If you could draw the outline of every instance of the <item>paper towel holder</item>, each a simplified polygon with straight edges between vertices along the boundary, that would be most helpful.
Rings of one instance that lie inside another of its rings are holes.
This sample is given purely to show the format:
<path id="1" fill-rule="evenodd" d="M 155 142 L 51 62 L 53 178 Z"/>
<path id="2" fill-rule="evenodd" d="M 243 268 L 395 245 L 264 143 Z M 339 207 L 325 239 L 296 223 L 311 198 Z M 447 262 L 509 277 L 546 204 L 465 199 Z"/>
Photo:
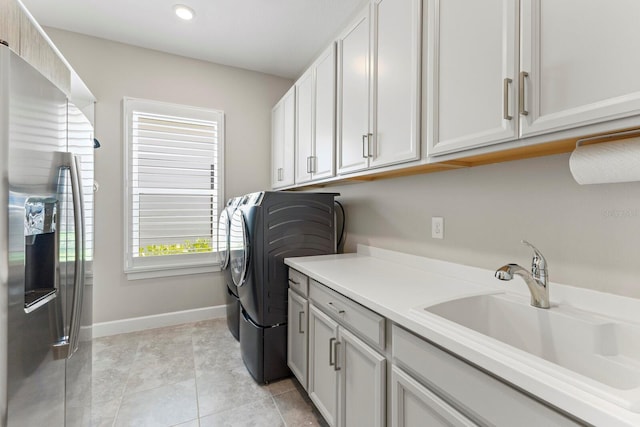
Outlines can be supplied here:
<path id="1" fill-rule="evenodd" d="M 637 135 L 640 135 L 640 129 L 634 129 L 630 130 L 605 134 L 589 137 L 578 139 L 576 142 L 576 148 L 580 147 L 585 143 L 589 143 L 594 141 L 603 140 L 599 142 L 604 142 L 609 140 L 613 140 L 622 137 Z"/>

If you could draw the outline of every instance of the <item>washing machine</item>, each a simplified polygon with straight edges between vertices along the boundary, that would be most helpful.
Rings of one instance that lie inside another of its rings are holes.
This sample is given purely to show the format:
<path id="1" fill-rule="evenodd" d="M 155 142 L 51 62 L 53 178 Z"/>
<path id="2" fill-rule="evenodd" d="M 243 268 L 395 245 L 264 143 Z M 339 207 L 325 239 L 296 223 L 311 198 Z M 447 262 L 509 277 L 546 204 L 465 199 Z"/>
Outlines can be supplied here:
<path id="1" fill-rule="evenodd" d="M 286 360 L 288 271 L 283 259 L 289 257 L 331 254 L 336 252 L 336 242 L 334 204 L 335 193 L 260 192 L 245 196 L 232 216 L 230 231 L 230 268 L 232 279 L 238 288 L 240 303 L 240 344 L 242 357 L 246 367 L 256 381 L 265 383 L 290 375 Z"/>
<path id="2" fill-rule="evenodd" d="M 229 233 L 231 218 L 242 197 L 230 198 L 219 216 L 217 245 L 220 267 L 222 271 L 226 285 L 226 307 L 227 323 L 229 330 L 236 340 L 239 340 L 239 327 L 240 305 L 237 288 L 232 279 L 229 262 Z"/>

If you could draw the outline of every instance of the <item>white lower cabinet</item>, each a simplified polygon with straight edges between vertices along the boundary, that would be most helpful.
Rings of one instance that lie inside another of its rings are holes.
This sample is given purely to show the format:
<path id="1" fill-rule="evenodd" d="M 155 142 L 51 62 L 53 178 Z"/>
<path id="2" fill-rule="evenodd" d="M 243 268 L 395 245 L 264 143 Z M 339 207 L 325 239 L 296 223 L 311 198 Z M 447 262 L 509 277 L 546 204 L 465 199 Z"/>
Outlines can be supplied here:
<path id="1" fill-rule="evenodd" d="M 329 425 L 337 426 L 337 383 L 337 368 L 335 364 L 335 343 L 338 338 L 338 323 L 311 304 L 309 318 L 309 379 L 308 390 L 309 396 Z"/>
<path id="2" fill-rule="evenodd" d="M 289 270 L 289 309 L 288 362 L 292 371 L 307 391 L 313 402 L 330 427 L 378 427 L 467 426 L 486 425 L 527 427 L 580 426 L 584 423 L 450 353 L 427 340 L 395 324 L 389 325 L 389 319 L 294 270 Z"/>
<path id="3" fill-rule="evenodd" d="M 362 426 L 381 427 L 386 425 L 385 413 L 386 395 L 386 361 L 384 357 L 347 330 L 340 326 L 336 345 L 340 351 L 336 351 L 338 368 L 339 426 Z"/>
<path id="4" fill-rule="evenodd" d="M 287 358 L 288 365 L 291 370 L 302 386 L 307 389 L 308 331 L 308 302 L 306 298 L 289 289 L 288 294 L 288 335 Z"/>
<path id="5" fill-rule="evenodd" d="M 454 408 L 396 366 L 393 366 L 391 375 L 392 427 L 419 427 L 423 426 L 438 427 L 462 427 L 475 426 L 475 424 Z"/>
<path id="6" fill-rule="evenodd" d="M 381 427 L 386 425 L 386 382 L 386 358 L 365 343 L 311 303 L 310 307 L 309 328 L 309 396 L 330 426 L 360 426 Z"/>

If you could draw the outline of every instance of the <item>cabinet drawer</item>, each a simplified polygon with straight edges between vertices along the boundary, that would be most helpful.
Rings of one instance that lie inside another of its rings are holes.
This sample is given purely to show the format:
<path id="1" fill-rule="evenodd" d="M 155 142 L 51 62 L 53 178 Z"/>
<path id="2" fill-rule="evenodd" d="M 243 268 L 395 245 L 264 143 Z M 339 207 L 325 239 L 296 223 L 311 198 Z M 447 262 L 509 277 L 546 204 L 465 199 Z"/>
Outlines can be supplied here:
<path id="1" fill-rule="evenodd" d="M 309 280 L 307 276 L 295 270 L 290 268 L 288 278 L 289 288 L 294 290 L 301 295 L 305 297 L 308 297 Z"/>
<path id="2" fill-rule="evenodd" d="M 309 297 L 315 302 L 318 307 L 331 316 L 339 321 L 345 327 L 379 350 L 384 350 L 385 344 L 385 318 L 340 294 L 311 279 L 309 289 Z"/>
<path id="3" fill-rule="evenodd" d="M 516 425 L 523 427 L 528 426 L 577 426 L 581 424 L 475 367 L 442 350 L 426 341 L 393 324 L 392 331 L 392 351 L 394 362 L 404 367 L 451 405 L 479 424 L 503 426 Z"/>

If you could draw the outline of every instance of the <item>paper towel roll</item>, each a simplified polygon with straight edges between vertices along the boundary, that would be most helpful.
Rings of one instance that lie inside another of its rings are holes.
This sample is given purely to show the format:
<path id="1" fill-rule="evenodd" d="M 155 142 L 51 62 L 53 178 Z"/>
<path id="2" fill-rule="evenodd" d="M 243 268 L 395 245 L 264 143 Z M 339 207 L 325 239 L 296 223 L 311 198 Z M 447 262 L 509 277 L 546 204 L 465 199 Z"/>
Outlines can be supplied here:
<path id="1" fill-rule="evenodd" d="M 611 142 L 582 146 L 578 146 L 570 156 L 570 170 L 576 182 L 581 185 L 588 184 L 612 183 L 640 181 L 640 137 Z"/>

